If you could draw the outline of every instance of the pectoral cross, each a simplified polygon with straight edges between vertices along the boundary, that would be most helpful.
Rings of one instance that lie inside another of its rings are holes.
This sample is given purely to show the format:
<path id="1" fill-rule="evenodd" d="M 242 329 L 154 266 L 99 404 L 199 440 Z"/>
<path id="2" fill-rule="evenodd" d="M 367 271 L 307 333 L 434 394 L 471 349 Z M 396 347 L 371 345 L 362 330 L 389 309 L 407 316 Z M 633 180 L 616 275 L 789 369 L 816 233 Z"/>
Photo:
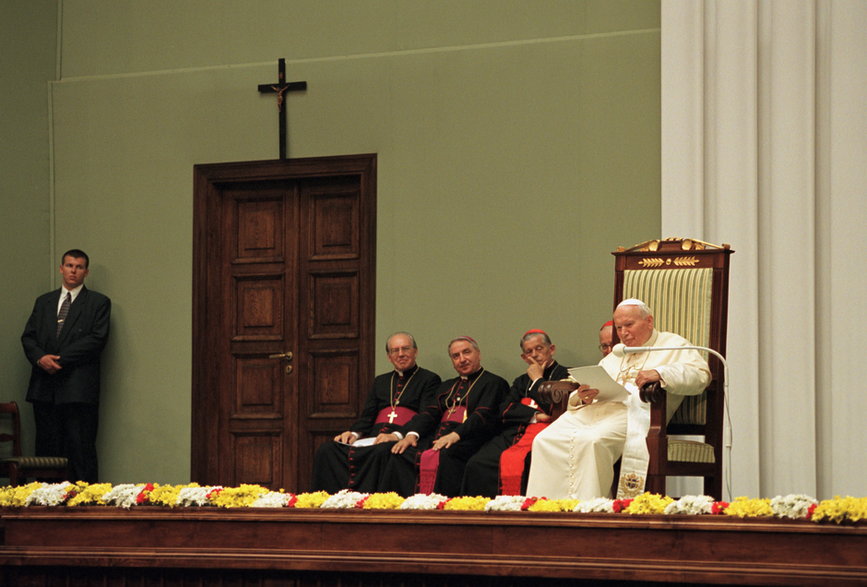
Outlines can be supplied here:
<path id="1" fill-rule="evenodd" d="M 389 424 L 393 424 L 394 420 L 398 415 L 394 409 L 392 409 L 390 413 L 388 415 L 388 420 Z"/>
<path id="2" fill-rule="evenodd" d="M 307 89 L 307 81 L 302 81 L 286 83 L 285 78 L 285 59 L 281 58 L 278 61 L 278 80 L 277 84 L 261 84 L 257 86 L 260 93 L 275 93 L 277 97 L 279 132 L 279 159 L 287 159 L 286 151 L 287 137 L 286 122 L 285 93 L 293 91 L 301 91 Z"/>

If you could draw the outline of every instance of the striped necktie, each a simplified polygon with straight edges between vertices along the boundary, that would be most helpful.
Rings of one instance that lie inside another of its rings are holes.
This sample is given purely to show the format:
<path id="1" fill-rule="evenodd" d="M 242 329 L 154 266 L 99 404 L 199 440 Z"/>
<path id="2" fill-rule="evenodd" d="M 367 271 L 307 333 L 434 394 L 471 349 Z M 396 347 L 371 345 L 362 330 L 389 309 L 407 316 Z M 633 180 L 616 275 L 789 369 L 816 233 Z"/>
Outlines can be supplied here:
<path id="1" fill-rule="evenodd" d="M 56 336 L 59 337 L 64 325 L 65 320 L 69 312 L 70 307 L 71 303 L 71 293 L 67 292 L 66 296 L 63 301 L 57 316 L 57 325 Z"/>

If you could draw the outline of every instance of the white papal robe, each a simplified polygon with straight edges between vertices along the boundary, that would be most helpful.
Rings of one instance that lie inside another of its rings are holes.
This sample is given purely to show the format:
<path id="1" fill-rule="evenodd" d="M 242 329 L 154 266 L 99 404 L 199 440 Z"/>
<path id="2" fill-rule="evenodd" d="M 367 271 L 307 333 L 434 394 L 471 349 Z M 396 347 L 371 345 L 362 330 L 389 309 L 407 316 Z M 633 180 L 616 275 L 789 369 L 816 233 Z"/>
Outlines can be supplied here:
<path id="1" fill-rule="evenodd" d="M 669 421 L 685 395 L 699 394 L 706 388 L 710 378 L 710 372 L 706 361 L 697 350 L 649 351 L 617 357 L 610 353 L 599 362 L 609 375 L 629 391 L 630 397 L 624 402 L 597 402 L 587 405 L 575 405 L 570 401 L 568 410 L 534 438 L 527 492 L 528 496 L 583 500 L 610 496 L 613 479 L 613 465 L 623 455 L 623 463 L 629 471 L 640 470 L 643 464 L 639 489 L 643 490 L 648 455 L 645 439 L 649 425 L 650 405 L 641 401 L 634 380 L 640 370 L 656 369 L 668 394 L 667 417 Z M 655 331 L 643 346 L 690 346 L 690 342 L 677 334 Z"/>

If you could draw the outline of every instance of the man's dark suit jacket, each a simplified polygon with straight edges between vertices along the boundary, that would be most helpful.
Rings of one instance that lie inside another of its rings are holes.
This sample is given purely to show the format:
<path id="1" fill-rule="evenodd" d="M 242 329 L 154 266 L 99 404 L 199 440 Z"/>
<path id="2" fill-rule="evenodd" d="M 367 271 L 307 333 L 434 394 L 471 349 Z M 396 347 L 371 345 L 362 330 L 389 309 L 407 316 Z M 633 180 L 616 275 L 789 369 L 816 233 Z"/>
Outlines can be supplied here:
<path id="1" fill-rule="evenodd" d="M 99 400 L 100 382 L 100 355 L 108 340 L 111 304 L 110 299 L 102 294 L 83 287 L 71 305 L 59 339 L 56 335 L 58 305 L 60 290 L 55 290 L 38 297 L 21 338 L 25 353 L 33 367 L 26 399 L 31 402 L 46 402 L 58 404 L 75 403 L 97 404 Z M 36 362 L 45 354 L 60 355 L 59 362 L 63 368 L 53 375 L 46 373 Z"/>

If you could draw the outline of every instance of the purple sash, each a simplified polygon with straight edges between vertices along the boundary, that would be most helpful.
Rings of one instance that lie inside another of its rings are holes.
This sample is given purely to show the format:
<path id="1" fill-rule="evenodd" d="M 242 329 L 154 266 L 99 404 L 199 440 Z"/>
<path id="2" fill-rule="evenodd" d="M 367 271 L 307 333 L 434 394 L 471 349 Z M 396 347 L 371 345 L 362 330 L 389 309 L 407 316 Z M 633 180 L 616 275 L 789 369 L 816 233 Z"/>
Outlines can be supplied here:
<path id="1" fill-rule="evenodd" d="M 409 422 L 417 413 L 415 411 L 408 408 L 398 406 L 394 408 L 395 418 L 394 416 L 390 422 L 389 417 L 392 412 L 392 407 L 387 407 L 380 410 L 375 420 L 375 424 L 391 424 L 397 426 L 402 426 Z"/>
<path id="2" fill-rule="evenodd" d="M 432 493 L 434 488 L 439 463 L 440 451 L 431 449 L 427 449 L 421 455 L 419 463 L 419 493 L 426 494 Z M 452 411 L 445 411 L 441 419 L 441 423 L 450 422 L 462 423 L 466 418 L 466 406 L 458 406 Z"/>

